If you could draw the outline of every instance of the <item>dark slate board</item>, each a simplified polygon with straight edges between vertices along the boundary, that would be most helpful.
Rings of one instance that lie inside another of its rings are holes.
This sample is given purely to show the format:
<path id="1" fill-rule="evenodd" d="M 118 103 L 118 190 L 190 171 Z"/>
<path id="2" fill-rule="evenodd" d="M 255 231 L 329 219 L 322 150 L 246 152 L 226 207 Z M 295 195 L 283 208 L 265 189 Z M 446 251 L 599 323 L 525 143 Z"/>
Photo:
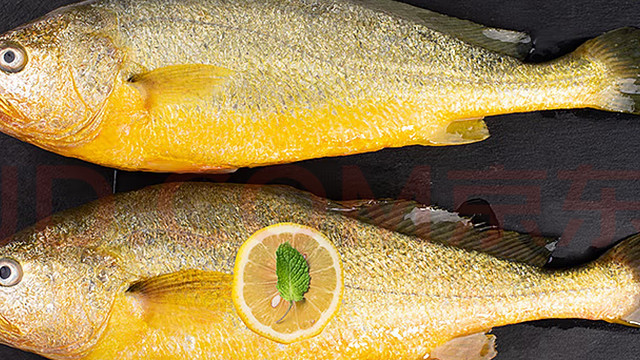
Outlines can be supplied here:
<path id="1" fill-rule="evenodd" d="M 204 179 L 219 181 L 289 184 L 333 199 L 378 198 L 411 198 L 452 210 L 469 198 L 482 198 L 490 202 L 503 228 L 562 237 L 552 265 L 569 266 L 593 259 L 612 243 L 640 230 L 640 117 L 589 110 L 564 110 L 499 116 L 486 119 L 493 137 L 481 143 L 455 147 L 407 147 L 354 156 L 307 161 L 290 165 L 241 170 L 232 175 L 200 176 L 117 172 L 117 191 L 126 191 L 165 181 Z M 460 1 L 438 0 L 411 0 L 415 5 L 491 26 L 527 31 L 534 39 L 536 49 L 529 60 L 542 61 L 569 52 L 585 40 L 624 25 L 640 27 L 640 4 L 634 0 L 472 0 Z M 79 205 L 112 192 L 113 170 L 58 156 L 0 134 L 0 235 L 4 237 L 54 212 Z M 544 320 L 494 329 L 499 351 L 498 359 L 628 359 L 640 357 L 640 330 L 606 323 L 581 320 Z M 0 0 L 0 31 L 4 31 L 74 0 Z M 0 346 L 0 359 L 41 359 L 37 356 Z"/>

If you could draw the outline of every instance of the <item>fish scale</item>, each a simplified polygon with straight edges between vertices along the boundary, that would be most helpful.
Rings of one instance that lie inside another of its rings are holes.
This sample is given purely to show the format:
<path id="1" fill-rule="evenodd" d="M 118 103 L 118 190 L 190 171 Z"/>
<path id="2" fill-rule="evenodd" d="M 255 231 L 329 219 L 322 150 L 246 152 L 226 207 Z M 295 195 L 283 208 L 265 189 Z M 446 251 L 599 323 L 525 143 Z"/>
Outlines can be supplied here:
<path id="1" fill-rule="evenodd" d="M 0 251 L 0 257 L 9 257 L 21 263 L 25 273 L 21 285 L 0 289 L 0 302 L 7 305 L 0 309 L 3 342 L 53 358 L 177 358 L 390 358 L 407 359 L 422 358 L 455 337 L 484 332 L 496 326 L 537 319 L 560 317 L 629 321 L 638 304 L 637 295 L 640 290 L 636 266 L 637 239 L 624 244 L 602 259 L 577 269 L 554 271 L 496 258 L 483 253 L 446 246 L 388 230 L 342 215 L 334 203 L 285 187 L 195 183 L 163 185 L 108 198 L 57 215 L 42 225 L 17 234 Z M 240 319 L 231 302 L 231 275 L 237 250 L 256 230 L 281 222 L 292 222 L 318 229 L 337 247 L 344 267 L 344 300 L 338 313 L 318 337 L 282 346 L 249 330 Z M 199 289 L 180 281 L 180 272 L 194 269 L 212 274 L 220 281 L 199 283 Z M 45 314 L 30 309 L 37 304 L 64 302 L 66 310 Z M 170 279 L 150 287 L 165 290 L 155 295 L 145 292 L 147 281 L 170 275 Z M 22 329 L 20 334 L 5 333 L 4 322 Z M 94 286 L 74 287 L 75 279 L 91 280 Z M 55 282 L 46 276 L 52 266 L 60 271 Z M 80 307 L 90 321 L 83 321 L 77 312 Z M 89 251 L 92 260 L 76 262 Z M 42 294 L 29 293 L 35 287 L 45 289 Z M 626 253 L 633 257 L 628 261 L 619 255 Z"/>

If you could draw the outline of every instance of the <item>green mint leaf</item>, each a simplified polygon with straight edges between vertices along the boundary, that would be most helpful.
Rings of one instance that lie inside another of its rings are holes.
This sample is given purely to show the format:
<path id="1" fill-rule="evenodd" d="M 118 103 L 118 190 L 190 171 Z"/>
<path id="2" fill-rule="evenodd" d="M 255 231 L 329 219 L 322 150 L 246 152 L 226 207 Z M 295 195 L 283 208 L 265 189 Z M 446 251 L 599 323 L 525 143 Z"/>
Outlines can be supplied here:
<path id="1" fill-rule="evenodd" d="M 288 242 L 280 245 L 276 251 L 276 262 L 277 288 L 282 298 L 287 301 L 301 301 L 304 294 L 308 291 L 310 282 L 309 267 L 302 254 L 295 249 Z"/>

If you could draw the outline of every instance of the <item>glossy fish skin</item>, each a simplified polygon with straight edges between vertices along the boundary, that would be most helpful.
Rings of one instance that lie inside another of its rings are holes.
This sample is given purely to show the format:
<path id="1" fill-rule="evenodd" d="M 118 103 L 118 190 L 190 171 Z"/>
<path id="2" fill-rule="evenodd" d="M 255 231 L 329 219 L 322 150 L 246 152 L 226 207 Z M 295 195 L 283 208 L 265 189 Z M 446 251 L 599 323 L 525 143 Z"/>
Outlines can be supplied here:
<path id="1" fill-rule="evenodd" d="M 184 184 L 163 185 L 104 199 L 55 216 L 40 225 L 17 234 L 0 251 L 0 256 L 18 260 L 24 271 L 22 282 L 12 287 L 0 287 L 0 339 L 4 343 L 57 359 L 81 358 L 94 359 L 268 358 L 281 359 L 311 358 L 422 359 L 435 348 L 456 337 L 488 330 L 496 326 L 541 318 L 566 317 L 637 322 L 639 239 L 629 240 L 599 260 L 578 269 L 553 272 L 460 249 L 434 244 L 353 220 L 331 210 L 336 204 L 288 188 L 221 184 Z M 344 266 L 345 285 L 344 300 L 338 313 L 318 337 L 284 346 L 255 334 L 242 323 L 230 300 L 231 273 L 237 249 L 254 231 L 279 222 L 293 222 L 317 228 L 338 247 Z M 155 291 L 136 291 L 141 281 L 158 283 Z"/>
<path id="2" fill-rule="evenodd" d="M 482 140 L 489 135 L 481 117 L 494 114 L 543 109 L 589 107 L 634 113 L 637 74 L 627 69 L 637 62 L 595 42 L 549 64 L 531 65 L 468 43 L 428 27 L 435 22 L 463 33 L 473 24 L 386 0 L 266 0 L 185 0 L 101 0 L 63 8 L 34 23 L 0 36 L 0 44 L 19 44 L 27 51 L 29 62 L 20 73 L 0 73 L 0 106 L 3 131 L 52 151 L 116 168 L 171 172 L 230 171 L 237 167 L 269 165 L 318 157 L 351 154 L 413 144 L 434 145 L 460 144 Z M 523 34 L 497 29 L 485 29 L 482 36 L 516 42 L 528 40 Z M 639 36 L 634 32 L 616 43 L 633 43 Z"/>

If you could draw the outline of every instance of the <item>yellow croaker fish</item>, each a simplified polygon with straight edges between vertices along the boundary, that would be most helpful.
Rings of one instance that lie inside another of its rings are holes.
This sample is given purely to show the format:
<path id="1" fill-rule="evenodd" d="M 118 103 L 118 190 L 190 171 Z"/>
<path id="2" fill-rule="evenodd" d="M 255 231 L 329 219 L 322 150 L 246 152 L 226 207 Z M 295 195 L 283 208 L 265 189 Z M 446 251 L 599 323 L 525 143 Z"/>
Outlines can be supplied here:
<path id="1" fill-rule="evenodd" d="M 632 113 L 639 113 L 640 30 L 628 28 L 613 31 L 586 43 L 573 53 L 546 64 L 525 64 L 520 60 L 532 49 L 530 37 L 523 33 L 486 27 L 389 0 L 103 0 L 85 2 L 58 10 L 38 20 L 0 36 L 0 129 L 11 135 L 57 153 L 116 168 L 155 171 L 190 172 L 226 172 L 239 168 L 289 162 L 318 157 L 342 155 L 415 144 L 428 145 L 462 144 L 483 140 L 489 135 L 482 117 L 489 115 L 545 109 L 586 107 Z"/>
<path id="2" fill-rule="evenodd" d="M 510 244 L 493 241 L 498 230 L 479 226 L 446 211 L 391 202 L 383 206 L 374 202 L 344 204 L 327 201 L 289 188 L 200 183 L 163 185 L 112 197 L 60 214 L 11 238 L 0 250 L 0 338 L 3 343 L 56 359 L 437 359 L 488 359 L 494 356 L 493 337 L 484 334 L 494 326 L 545 318 L 586 318 L 633 324 L 639 322 L 640 278 L 640 236 L 626 240 L 598 260 L 577 269 L 550 271 L 537 266 L 503 260 L 485 253 L 436 243 L 465 243 L 468 248 L 484 247 L 497 253 L 539 253 L 529 259 L 540 265 L 550 244 L 508 231 L 499 237 Z M 318 336 L 286 345 L 277 343 L 249 330 L 237 314 L 231 299 L 232 273 L 237 250 L 254 232 L 283 221 L 305 225 L 323 233 L 337 247 L 344 270 L 344 295 L 339 311 Z M 390 224 L 394 218 L 400 226 L 396 232 L 374 224 Z M 430 234 L 432 242 L 404 233 Z"/>

